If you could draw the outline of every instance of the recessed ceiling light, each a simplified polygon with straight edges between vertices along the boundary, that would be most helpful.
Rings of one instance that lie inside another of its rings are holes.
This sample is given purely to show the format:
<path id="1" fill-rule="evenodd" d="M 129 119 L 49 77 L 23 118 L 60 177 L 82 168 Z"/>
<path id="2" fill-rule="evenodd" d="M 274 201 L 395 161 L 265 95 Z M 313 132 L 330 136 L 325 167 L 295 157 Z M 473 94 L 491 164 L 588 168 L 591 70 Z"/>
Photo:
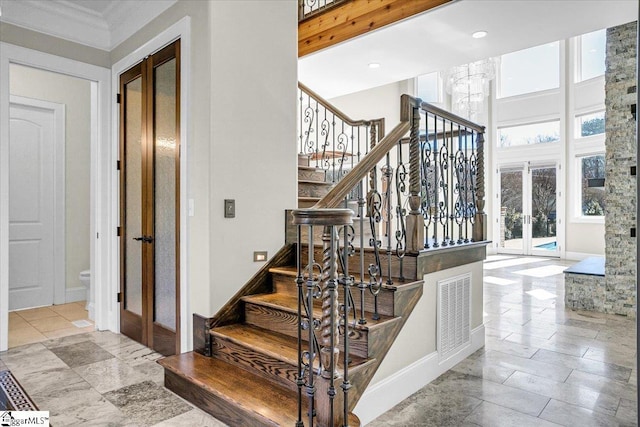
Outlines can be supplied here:
<path id="1" fill-rule="evenodd" d="M 374 62 L 368 64 L 368 67 L 372 69 L 378 68 L 380 67 L 380 63 Z"/>
<path id="2" fill-rule="evenodd" d="M 472 37 L 478 39 L 486 37 L 488 34 L 488 32 L 483 30 L 481 31 L 477 31 L 472 34 Z"/>

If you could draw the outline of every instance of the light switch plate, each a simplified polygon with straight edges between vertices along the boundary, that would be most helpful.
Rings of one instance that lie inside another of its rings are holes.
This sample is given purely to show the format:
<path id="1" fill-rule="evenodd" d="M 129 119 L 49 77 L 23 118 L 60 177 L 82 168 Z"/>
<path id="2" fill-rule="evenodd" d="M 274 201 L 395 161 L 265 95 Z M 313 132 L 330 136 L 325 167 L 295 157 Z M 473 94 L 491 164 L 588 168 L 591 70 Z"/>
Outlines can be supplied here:
<path id="1" fill-rule="evenodd" d="M 224 202 L 224 217 L 227 218 L 235 218 L 235 200 L 233 199 L 225 199 Z"/>

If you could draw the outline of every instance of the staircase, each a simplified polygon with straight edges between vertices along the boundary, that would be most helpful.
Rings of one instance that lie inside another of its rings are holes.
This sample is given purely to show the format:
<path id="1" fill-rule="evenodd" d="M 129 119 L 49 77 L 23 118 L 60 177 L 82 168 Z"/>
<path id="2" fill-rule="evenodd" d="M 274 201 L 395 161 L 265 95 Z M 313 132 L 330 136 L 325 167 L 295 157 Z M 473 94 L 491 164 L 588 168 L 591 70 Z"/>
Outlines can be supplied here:
<path id="1" fill-rule="evenodd" d="M 299 208 L 287 217 L 286 245 L 258 271 L 213 318 L 193 314 L 194 351 L 159 360 L 165 371 L 165 387 L 231 426 L 361 426 L 353 410 L 422 295 L 424 274 L 463 264 L 466 257 L 451 260 L 451 249 L 457 247 L 482 251 L 476 258 L 483 257 L 484 247 L 473 249 L 486 240 L 484 200 L 483 128 L 403 94 L 401 104 L 401 122 L 383 139 L 384 125 L 370 121 L 350 121 L 351 137 L 338 137 L 338 141 L 309 143 L 313 135 L 328 135 L 325 123 L 336 123 L 336 118 L 319 120 L 319 101 L 310 102 L 300 119 L 310 127 L 300 132 L 299 189 Z M 424 139 L 419 136 L 421 116 L 443 125 L 439 132 L 428 130 Z M 456 188 L 456 196 L 442 197 L 442 189 Z M 365 147 L 361 147 L 358 132 L 363 129 Z M 402 150 L 409 150 L 409 163 L 405 164 Z M 319 153 L 331 152 L 329 158 L 318 157 Z M 451 168 L 448 163 L 455 151 L 455 162 Z M 349 157 L 348 173 L 342 173 Z M 397 163 L 391 165 L 392 149 Z M 339 141 L 351 141 L 349 148 Z M 348 205 L 352 210 L 335 208 Z"/>
<path id="2" fill-rule="evenodd" d="M 333 184 L 326 181 L 326 171 L 317 167 L 312 165 L 311 156 L 306 154 L 298 154 L 298 208 L 305 208 L 314 206 L 324 196 L 329 192 Z"/>
<path id="3" fill-rule="evenodd" d="M 207 331 L 210 338 L 211 358 L 195 351 L 168 357 L 159 362 L 165 369 L 165 387 L 231 426 L 295 426 L 298 418 L 297 405 L 298 394 L 297 375 L 298 370 L 297 315 L 298 293 L 296 286 L 297 271 L 293 245 L 284 249 L 289 255 L 288 262 L 267 268 L 270 292 L 247 295 L 240 298 L 242 321 L 226 325 L 214 326 Z M 366 324 L 355 323 L 351 343 L 349 370 L 353 387 L 350 393 L 349 409 L 353 409 L 412 309 L 422 294 L 422 282 L 417 280 L 383 286 L 379 299 L 380 318 L 375 321 L 368 305 L 365 312 Z M 321 307 L 319 302 L 313 306 L 313 317 L 318 321 L 321 317 Z M 350 414 L 349 426 L 360 426 L 357 416 Z M 359 307 L 360 297 L 355 293 L 355 304 Z M 321 257 L 322 247 L 316 247 L 317 256 Z M 304 408 L 303 418 L 307 415 Z M 323 384 L 318 384 L 319 391 Z"/>

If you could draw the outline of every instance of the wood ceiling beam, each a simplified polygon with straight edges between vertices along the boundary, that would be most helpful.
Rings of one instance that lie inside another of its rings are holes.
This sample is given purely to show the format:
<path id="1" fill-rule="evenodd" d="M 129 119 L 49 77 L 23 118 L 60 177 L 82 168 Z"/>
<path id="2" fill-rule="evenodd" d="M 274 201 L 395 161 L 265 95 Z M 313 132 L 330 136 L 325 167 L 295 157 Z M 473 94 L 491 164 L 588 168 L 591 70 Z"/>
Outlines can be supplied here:
<path id="1" fill-rule="evenodd" d="M 361 35 L 452 1 L 454 0 L 351 0 L 301 22 L 298 27 L 298 56 L 300 57 Z"/>

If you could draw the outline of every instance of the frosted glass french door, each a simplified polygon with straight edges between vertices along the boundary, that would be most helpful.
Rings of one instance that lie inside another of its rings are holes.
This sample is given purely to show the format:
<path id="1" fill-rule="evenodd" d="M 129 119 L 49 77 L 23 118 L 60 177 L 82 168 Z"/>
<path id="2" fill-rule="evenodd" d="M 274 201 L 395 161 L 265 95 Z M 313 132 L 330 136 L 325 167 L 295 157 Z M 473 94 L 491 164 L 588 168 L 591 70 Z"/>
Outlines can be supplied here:
<path id="1" fill-rule="evenodd" d="M 499 252 L 527 255 L 558 256 L 557 231 L 557 165 L 533 166 L 526 164 L 521 167 L 501 168 L 499 176 L 499 216 L 497 221 L 499 225 L 499 239 L 498 248 Z"/>
<path id="2" fill-rule="evenodd" d="M 128 70 L 120 76 L 120 135 L 121 257 L 120 328 L 122 333 L 165 355 L 179 353 L 179 226 L 179 40 Z"/>

